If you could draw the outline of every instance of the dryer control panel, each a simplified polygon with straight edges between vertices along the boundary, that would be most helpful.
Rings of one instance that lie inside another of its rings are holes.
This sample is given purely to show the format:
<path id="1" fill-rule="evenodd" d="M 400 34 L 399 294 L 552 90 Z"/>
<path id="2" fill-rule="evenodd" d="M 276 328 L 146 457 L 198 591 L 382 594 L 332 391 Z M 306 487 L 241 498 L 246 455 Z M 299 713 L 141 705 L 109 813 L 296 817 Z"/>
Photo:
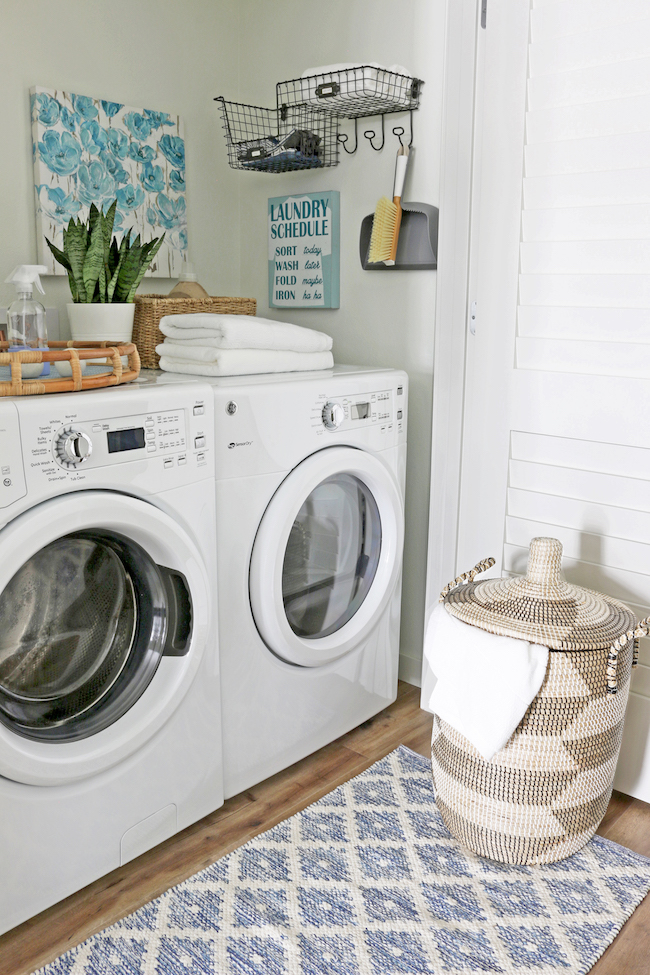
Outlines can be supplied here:
<path id="1" fill-rule="evenodd" d="M 378 425 L 383 432 L 392 432 L 395 423 L 401 423 L 404 415 L 404 402 L 403 387 L 399 386 L 395 389 L 388 389 L 351 395 L 328 397 L 326 403 L 321 396 L 314 406 L 312 414 L 312 425 L 317 427 L 321 424 L 328 430 L 357 430 L 367 426 Z"/>

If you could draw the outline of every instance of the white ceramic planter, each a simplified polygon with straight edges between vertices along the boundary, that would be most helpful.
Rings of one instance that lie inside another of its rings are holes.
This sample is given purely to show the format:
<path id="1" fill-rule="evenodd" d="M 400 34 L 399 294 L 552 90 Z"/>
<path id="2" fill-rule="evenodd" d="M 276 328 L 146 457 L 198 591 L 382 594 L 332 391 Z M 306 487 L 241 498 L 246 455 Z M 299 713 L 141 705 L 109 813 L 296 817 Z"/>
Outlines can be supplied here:
<path id="1" fill-rule="evenodd" d="M 135 303 L 69 303 L 67 307 L 72 339 L 79 342 L 91 341 L 130 342 L 132 337 Z"/>

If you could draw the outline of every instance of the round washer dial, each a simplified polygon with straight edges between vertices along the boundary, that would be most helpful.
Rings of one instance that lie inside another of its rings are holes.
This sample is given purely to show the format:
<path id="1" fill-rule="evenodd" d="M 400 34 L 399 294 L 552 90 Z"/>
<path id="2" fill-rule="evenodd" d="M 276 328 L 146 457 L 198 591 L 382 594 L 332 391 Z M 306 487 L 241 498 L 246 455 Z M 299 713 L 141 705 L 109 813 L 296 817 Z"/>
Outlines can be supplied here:
<path id="1" fill-rule="evenodd" d="M 54 446 L 55 457 L 59 464 L 65 468 L 69 469 L 77 467 L 86 461 L 92 455 L 92 441 L 86 433 L 69 427 L 57 436 Z"/>

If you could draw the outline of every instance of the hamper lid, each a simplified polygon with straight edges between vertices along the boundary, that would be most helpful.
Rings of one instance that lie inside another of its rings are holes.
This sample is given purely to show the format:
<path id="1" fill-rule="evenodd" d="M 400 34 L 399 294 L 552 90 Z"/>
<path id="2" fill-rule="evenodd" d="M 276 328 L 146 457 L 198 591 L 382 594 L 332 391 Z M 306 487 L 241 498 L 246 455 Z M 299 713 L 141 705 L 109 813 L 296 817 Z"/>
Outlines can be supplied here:
<path id="1" fill-rule="evenodd" d="M 510 579 L 492 579 L 466 584 L 454 589 L 444 597 L 444 603 L 449 613 L 459 619 L 495 634 L 523 639 L 555 649 L 577 650 L 596 649 L 610 646 L 624 633 L 637 625 L 636 616 L 625 604 L 613 598 L 567 582 L 561 572 L 562 543 L 556 538 L 538 537 L 531 540 L 526 576 Z"/>

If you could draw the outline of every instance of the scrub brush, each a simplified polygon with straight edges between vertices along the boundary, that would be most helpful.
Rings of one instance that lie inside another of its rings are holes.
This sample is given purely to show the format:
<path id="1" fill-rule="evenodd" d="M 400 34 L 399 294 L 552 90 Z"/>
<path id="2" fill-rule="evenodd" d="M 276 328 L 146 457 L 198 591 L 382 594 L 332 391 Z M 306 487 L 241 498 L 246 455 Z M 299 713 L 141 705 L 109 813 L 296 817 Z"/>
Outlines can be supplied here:
<path id="1" fill-rule="evenodd" d="M 368 263 L 383 263 L 388 266 L 395 265 L 402 213 L 401 200 L 408 160 L 409 150 L 408 146 L 400 146 L 397 155 L 393 196 L 393 202 L 384 197 L 379 200 L 375 211 L 372 228 L 368 257 Z"/>

